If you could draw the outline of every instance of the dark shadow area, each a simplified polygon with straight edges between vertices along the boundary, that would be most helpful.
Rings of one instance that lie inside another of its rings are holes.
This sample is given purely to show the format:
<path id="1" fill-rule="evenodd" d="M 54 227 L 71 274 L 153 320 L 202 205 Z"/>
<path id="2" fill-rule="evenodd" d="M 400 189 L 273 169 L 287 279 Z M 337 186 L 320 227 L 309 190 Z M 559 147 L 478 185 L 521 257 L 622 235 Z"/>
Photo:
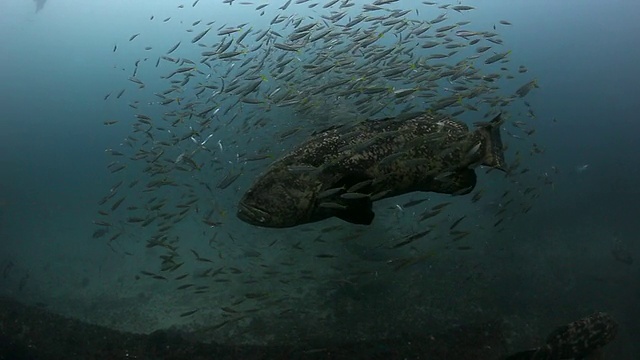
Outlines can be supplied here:
<path id="1" fill-rule="evenodd" d="M 456 326 L 441 334 L 405 334 L 394 339 L 338 344 L 326 344 L 319 340 L 313 345 L 302 347 L 295 344 L 272 346 L 229 345 L 204 343 L 189 339 L 191 334 L 170 329 L 156 331 L 150 334 L 132 334 L 118 331 L 53 314 L 42 308 L 24 305 L 9 299 L 0 299 L 0 359 L 64 359 L 73 358 L 89 360 L 94 359 L 204 359 L 418 359 L 472 359 L 479 360 L 500 358 L 504 356 L 504 339 L 502 321 L 488 323 Z"/>

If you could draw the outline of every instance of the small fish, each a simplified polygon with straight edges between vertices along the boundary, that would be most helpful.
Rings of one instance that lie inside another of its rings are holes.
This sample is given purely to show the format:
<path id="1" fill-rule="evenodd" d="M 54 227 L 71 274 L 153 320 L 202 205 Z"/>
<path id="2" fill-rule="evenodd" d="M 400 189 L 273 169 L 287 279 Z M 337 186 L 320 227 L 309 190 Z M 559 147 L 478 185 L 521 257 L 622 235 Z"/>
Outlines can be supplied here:
<path id="1" fill-rule="evenodd" d="M 279 136 L 280 139 L 283 140 L 293 135 L 302 129 L 303 128 L 297 127 L 296 127 L 289 130 L 282 132 Z M 276 91 L 279 91 L 280 89 L 279 87 L 278 89 L 270 94 L 269 97 L 270 99 L 274 94 L 275 96 Z"/>
<path id="2" fill-rule="evenodd" d="M 168 55 L 175 51 L 175 50 L 180 46 L 181 42 L 180 40 L 178 43 L 173 46 L 168 50 L 166 54 Z"/>
<path id="3" fill-rule="evenodd" d="M 265 298 L 269 296 L 269 293 L 246 293 L 245 296 L 248 299 L 258 299 Z"/>
<path id="4" fill-rule="evenodd" d="M 297 52 L 300 48 L 296 46 L 280 43 L 274 43 L 273 46 L 277 48 L 277 49 L 294 52 Z"/>
<path id="5" fill-rule="evenodd" d="M 99 220 L 94 220 L 93 223 L 99 226 L 106 226 L 108 227 L 113 225 L 111 223 Z"/>
<path id="6" fill-rule="evenodd" d="M 511 53 L 510 49 L 509 51 L 502 53 L 498 53 L 490 57 L 485 60 L 485 64 L 491 64 L 503 59 L 509 54 Z"/>
<path id="7" fill-rule="evenodd" d="M 354 200 L 368 198 L 370 197 L 370 195 L 361 193 L 351 192 L 349 193 L 344 193 L 340 195 L 340 198 L 347 200 Z"/>
<path id="8" fill-rule="evenodd" d="M 471 200 L 473 204 L 481 199 L 484 192 L 484 190 L 478 190 L 473 196 Z"/>
<path id="9" fill-rule="evenodd" d="M 589 164 L 585 164 L 583 165 L 579 165 L 575 167 L 577 173 L 580 174 L 584 172 L 589 168 Z"/>
<path id="10" fill-rule="evenodd" d="M 445 32 L 455 28 L 458 25 L 445 25 L 447 26 L 443 26 L 437 29 L 436 30 L 437 33 Z"/>
<path id="11" fill-rule="evenodd" d="M 125 199 L 125 197 L 123 197 L 118 200 L 112 205 L 111 210 L 114 211 L 118 208 Z"/>
<path id="12" fill-rule="evenodd" d="M 442 203 L 435 205 L 430 209 L 433 211 L 441 210 L 443 209 L 451 204 L 451 202 L 445 202 L 443 203 Z"/>
<path id="13" fill-rule="evenodd" d="M 103 228 L 105 227 L 95 230 L 92 236 L 92 238 L 96 239 L 101 238 L 109 232 L 108 228 Z"/>
<path id="14" fill-rule="evenodd" d="M 133 41 L 134 39 L 140 35 L 140 33 L 139 33 L 132 35 L 129 39 L 129 41 Z"/>
<path id="15" fill-rule="evenodd" d="M 218 35 L 221 36 L 231 34 L 236 32 L 241 31 L 241 28 L 237 27 L 239 28 L 227 28 L 222 30 L 218 32 Z"/>
<path id="16" fill-rule="evenodd" d="M 452 9 L 458 12 L 466 11 L 475 9 L 475 8 L 471 6 L 461 5 L 455 5 L 457 6 L 453 6 Z"/>
<path id="17" fill-rule="evenodd" d="M 373 183 L 373 179 L 369 179 L 355 184 L 346 190 L 347 193 L 353 193 L 357 192 L 362 189 L 372 184 Z"/>
<path id="18" fill-rule="evenodd" d="M 211 29 L 210 27 L 208 28 L 197 35 L 191 40 L 191 43 L 195 43 L 202 39 Z"/>
<path id="19" fill-rule="evenodd" d="M 290 4 L 291 4 L 292 0 L 288 0 L 284 5 L 278 8 L 278 9 L 282 10 L 286 10 Z"/>
<path id="20" fill-rule="evenodd" d="M 231 171 L 215 186 L 219 189 L 225 189 L 235 182 L 242 173 L 238 171 Z"/>
<path id="21" fill-rule="evenodd" d="M 459 218 L 455 221 L 452 224 L 449 228 L 449 230 L 453 230 L 460 222 L 466 218 L 466 215 L 463 216 Z"/>
<path id="22" fill-rule="evenodd" d="M 381 199 L 385 197 L 393 191 L 392 189 L 385 189 L 387 190 L 383 190 L 377 193 L 375 193 L 370 196 L 370 200 L 372 201 L 376 201 Z"/>
<path id="23" fill-rule="evenodd" d="M 113 173 L 119 172 L 120 171 L 127 167 L 126 166 L 125 164 L 119 164 L 115 166 L 110 168 L 110 172 Z"/>
<path id="24" fill-rule="evenodd" d="M 452 241 L 455 242 L 469 235 L 471 233 L 468 231 L 460 231 L 454 230 L 449 232 L 450 235 L 453 236 Z"/>
<path id="25" fill-rule="evenodd" d="M 419 89 L 416 88 L 410 88 L 406 89 L 398 89 L 393 91 L 394 96 L 397 98 L 402 98 L 407 96 L 413 93 Z"/>
<path id="26" fill-rule="evenodd" d="M 216 330 L 222 327 L 232 321 L 234 319 L 228 319 L 216 325 L 211 328 L 208 329 L 210 330 Z"/>
<path id="27" fill-rule="evenodd" d="M 436 216 L 441 213 L 441 210 L 435 210 L 437 211 L 432 210 L 428 210 L 424 212 L 423 212 L 420 217 L 419 222 L 435 216 Z"/>
<path id="28" fill-rule="evenodd" d="M 250 29 L 246 31 L 236 39 L 236 44 L 241 44 L 241 43 L 246 37 L 249 33 L 251 33 L 252 28 L 250 28 Z"/>
<path id="29" fill-rule="evenodd" d="M 344 188 L 342 187 L 338 187 L 340 188 L 332 188 L 325 190 L 321 192 L 317 195 L 317 199 L 321 199 L 325 198 L 330 197 L 339 193 L 340 192 L 344 191 Z"/>
<path id="30" fill-rule="evenodd" d="M 426 199 L 413 200 L 406 203 L 401 206 L 404 208 L 409 208 L 420 204 L 428 200 L 428 198 L 424 198 Z"/>
<path id="31" fill-rule="evenodd" d="M 338 210 L 347 210 L 348 208 L 347 206 L 332 202 L 323 202 L 318 205 L 319 208 L 331 209 Z"/>
<path id="32" fill-rule="evenodd" d="M 516 95 L 517 95 L 522 98 L 526 96 L 532 89 L 540 87 L 537 84 L 537 80 L 535 79 L 523 85 L 519 88 L 516 91 Z"/>
<path id="33" fill-rule="evenodd" d="M 180 314 L 179 316 L 181 317 L 185 317 L 190 316 L 194 314 L 200 310 L 198 309 L 193 309 L 195 310 L 188 311 Z"/>
<path id="34" fill-rule="evenodd" d="M 227 59 L 235 57 L 239 55 L 243 54 L 243 51 L 230 51 L 232 52 L 223 53 L 219 54 L 218 57 L 220 59 Z"/>
<path id="35" fill-rule="evenodd" d="M 409 244 L 423 237 L 429 233 L 430 233 L 432 229 L 427 229 L 427 230 L 405 237 L 404 240 L 398 243 L 391 246 L 391 249 L 396 249 Z"/>

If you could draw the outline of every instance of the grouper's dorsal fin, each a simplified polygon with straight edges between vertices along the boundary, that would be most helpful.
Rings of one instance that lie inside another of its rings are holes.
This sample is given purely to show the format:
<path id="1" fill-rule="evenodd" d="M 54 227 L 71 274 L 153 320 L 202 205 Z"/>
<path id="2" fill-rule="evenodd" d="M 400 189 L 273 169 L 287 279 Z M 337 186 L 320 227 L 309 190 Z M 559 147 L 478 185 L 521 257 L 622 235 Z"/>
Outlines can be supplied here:
<path id="1" fill-rule="evenodd" d="M 484 151 L 482 164 L 499 170 L 506 171 L 506 165 L 504 157 L 503 145 L 500 133 L 500 127 L 502 123 L 501 114 L 500 112 L 494 119 L 487 123 L 476 123 L 477 131 L 482 137 L 484 145 Z"/>

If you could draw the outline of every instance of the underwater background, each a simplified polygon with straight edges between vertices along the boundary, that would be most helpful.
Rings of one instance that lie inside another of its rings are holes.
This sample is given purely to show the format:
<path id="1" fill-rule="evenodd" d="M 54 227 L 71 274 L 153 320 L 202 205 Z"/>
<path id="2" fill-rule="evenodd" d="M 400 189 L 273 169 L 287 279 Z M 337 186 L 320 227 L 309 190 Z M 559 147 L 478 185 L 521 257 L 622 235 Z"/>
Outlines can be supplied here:
<path id="1" fill-rule="evenodd" d="M 403 333 L 430 332 L 475 322 L 500 321 L 509 329 L 506 347 L 510 352 L 540 345 L 552 329 L 598 311 L 608 312 L 619 324 L 618 336 L 605 352 L 610 358 L 633 359 L 640 353 L 640 284 L 638 231 L 640 164 L 637 121 L 640 110 L 640 50 L 637 46 L 639 3 L 632 1 L 468 1 L 462 2 L 374 1 L 102 1 L 52 0 L 42 3 L 13 0 L 0 4 L 0 243 L 0 294 L 74 318 L 120 330 L 146 333 L 169 327 L 190 330 L 198 340 L 247 344 L 300 343 L 316 339 L 357 341 L 390 337 Z M 470 126 L 500 111 L 507 119 L 502 127 L 508 173 L 479 170 L 477 190 L 466 196 L 414 193 L 375 202 L 372 226 L 353 225 L 335 218 L 288 229 L 264 229 L 241 222 L 234 214 L 242 194 L 269 164 L 323 127 L 431 109 L 458 117 Z M 402 240 L 429 229 L 429 233 L 404 246 Z"/>

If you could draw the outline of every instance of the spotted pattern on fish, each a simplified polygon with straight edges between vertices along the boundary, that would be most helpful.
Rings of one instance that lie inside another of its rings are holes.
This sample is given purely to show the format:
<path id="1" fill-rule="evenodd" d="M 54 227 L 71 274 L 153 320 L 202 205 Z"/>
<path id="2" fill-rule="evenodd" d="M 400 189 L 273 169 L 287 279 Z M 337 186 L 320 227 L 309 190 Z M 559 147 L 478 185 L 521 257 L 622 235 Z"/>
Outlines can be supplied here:
<path id="1" fill-rule="evenodd" d="M 617 333 L 618 324 L 606 313 L 598 312 L 584 318 L 560 327 L 553 331 L 548 337 L 545 345 L 538 348 L 522 352 L 510 356 L 505 360 L 510 360 L 533 359 L 537 360 L 554 359 L 582 359 L 597 351 L 614 339 Z"/>
<path id="2" fill-rule="evenodd" d="M 352 125 L 334 127 L 314 135 L 307 141 L 273 164 L 256 181 L 243 197 L 239 205 L 238 217 L 251 224 L 268 227 L 288 227 L 321 220 L 334 216 L 353 223 L 370 224 L 374 215 L 371 209 L 371 201 L 415 191 L 429 191 L 459 195 L 469 193 L 475 187 L 476 177 L 473 167 L 482 164 L 504 169 L 504 162 L 499 132 L 500 116 L 470 132 L 467 125 L 446 115 L 434 113 L 422 113 L 380 120 L 369 120 Z M 369 194 L 372 198 L 362 197 L 344 199 L 341 195 L 350 187 L 366 180 L 373 180 L 357 192 Z M 336 188 L 345 188 L 332 196 L 319 198 L 318 194 Z M 309 172 L 290 172 L 289 168 L 305 166 L 317 169 Z M 320 206 L 324 203 L 338 204 L 343 206 Z M 392 157 L 391 161 L 381 161 Z"/>

